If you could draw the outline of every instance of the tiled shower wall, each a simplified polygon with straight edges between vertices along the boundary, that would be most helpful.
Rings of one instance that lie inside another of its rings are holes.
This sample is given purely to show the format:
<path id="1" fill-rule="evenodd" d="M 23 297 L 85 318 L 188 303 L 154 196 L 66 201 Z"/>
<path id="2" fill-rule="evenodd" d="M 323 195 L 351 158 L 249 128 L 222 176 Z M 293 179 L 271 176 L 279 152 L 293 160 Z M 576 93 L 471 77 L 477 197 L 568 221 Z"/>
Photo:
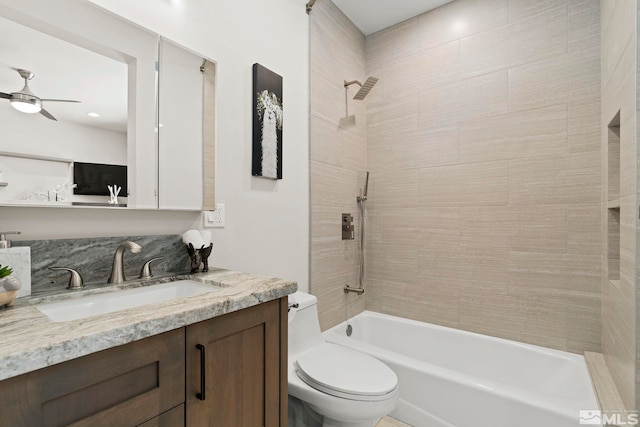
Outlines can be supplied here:
<path id="1" fill-rule="evenodd" d="M 600 208 L 600 5 L 598 0 L 553 0 L 541 2 L 526 0 L 459 0 L 366 38 L 367 73 L 381 78 L 367 105 L 367 150 L 371 181 L 369 194 L 367 260 L 367 309 L 570 351 L 600 350 L 601 213 Z"/>
<path id="2" fill-rule="evenodd" d="M 606 159 L 602 165 L 602 202 L 603 230 L 602 251 L 606 255 L 602 267 L 602 351 L 610 371 L 625 405 L 629 410 L 635 407 L 637 399 L 636 347 L 637 343 L 636 332 L 636 208 L 637 94 L 637 28 L 636 1 L 602 1 L 602 115 L 601 120 L 602 158 Z M 609 132 L 608 126 L 619 113 L 619 138 Z M 619 141 L 614 147 L 614 141 Z"/>
<path id="3" fill-rule="evenodd" d="M 371 173 L 367 219 L 366 308 L 381 312 L 571 351 L 600 350 L 601 271 L 600 92 L 600 2 L 596 0 L 551 0 L 537 3 L 527 0 L 459 0 L 364 38 L 329 0 L 316 3 L 311 18 L 312 102 L 311 129 L 312 260 L 311 291 L 319 297 L 321 326 L 327 328 L 362 310 L 362 298 L 341 294 L 342 285 L 357 281 L 356 243 L 339 241 L 339 213 L 357 211 L 355 198 L 367 168 Z M 349 114 L 355 114 L 355 124 L 346 119 L 343 81 L 370 75 L 381 78 L 363 105 L 347 99 Z M 366 107 L 366 139 L 361 109 Z"/>
<path id="4" fill-rule="evenodd" d="M 326 329 L 364 310 L 366 297 L 343 293 L 344 285 L 356 286 L 358 267 L 357 240 L 341 240 L 341 213 L 352 213 L 356 228 L 359 220 L 356 198 L 359 190 L 363 186 L 366 167 L 366 128 L 365 103 L 351 99 L 358 89 L 357 85 L 349 86 L 348 97 L 345 96 L 344 80 L 365 80 L 365 37 L 339 10 L 330 0 L 316 2 L 310 19 L 311 69 L 311 136 L 310 140 L 311 200 L 311 292 L 319 298 L 319 318 L 322 329 Z"/>

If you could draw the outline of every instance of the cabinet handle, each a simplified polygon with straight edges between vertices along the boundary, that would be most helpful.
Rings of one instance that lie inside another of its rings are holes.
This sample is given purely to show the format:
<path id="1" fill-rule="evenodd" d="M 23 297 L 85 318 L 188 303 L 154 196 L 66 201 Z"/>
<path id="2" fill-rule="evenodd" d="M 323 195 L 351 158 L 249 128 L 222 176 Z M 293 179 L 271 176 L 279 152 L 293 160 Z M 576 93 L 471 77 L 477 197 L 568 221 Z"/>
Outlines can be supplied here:
<path id="1" fill-rule="evenodd" d="M 197 344 L 196 347 L 200 352 L 200 392 L 195 395 L 200 400 L 204 401 L 205 399 L 206 381 L 205 364 L 206 366 L 205 346 L 201 344 Z"/>

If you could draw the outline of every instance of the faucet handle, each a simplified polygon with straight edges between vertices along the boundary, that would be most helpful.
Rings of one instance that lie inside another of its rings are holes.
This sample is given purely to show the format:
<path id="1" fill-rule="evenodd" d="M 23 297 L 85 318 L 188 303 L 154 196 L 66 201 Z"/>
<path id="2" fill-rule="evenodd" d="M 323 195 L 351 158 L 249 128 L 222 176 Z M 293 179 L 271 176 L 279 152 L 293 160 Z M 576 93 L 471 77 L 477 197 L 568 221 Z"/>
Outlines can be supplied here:
<path id="1" fill-rule="evenodd" d="M 51 270 L 62 270 L 71 272 L 70 276 L 69 281 L 67 288 L 71 290 L 77 289 L 81 289 L 85 287 L 83 280 L 81 276 L 77 270 L 70 268 L 53 266 L 48 268 Z"/>
<path id="2" fill-rule="evenodd" d="M 139 277 L 141 279 L 146 279 L 154 277 L 151 271 L 151 263 L 155 261 L 164 259 L 164 257 L 155 257 L 145 262 L 141 270 Z"/>

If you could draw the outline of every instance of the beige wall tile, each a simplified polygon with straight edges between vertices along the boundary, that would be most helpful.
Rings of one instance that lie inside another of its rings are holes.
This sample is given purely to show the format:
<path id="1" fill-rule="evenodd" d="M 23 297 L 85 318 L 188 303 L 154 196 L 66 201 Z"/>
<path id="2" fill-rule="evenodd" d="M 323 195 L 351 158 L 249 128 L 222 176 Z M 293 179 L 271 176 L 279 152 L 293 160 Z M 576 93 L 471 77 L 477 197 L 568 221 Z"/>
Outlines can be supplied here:
<path id="1" fill-rule="evenodd" d="M 568 52 L 575 52 L 587 50 L 595 50 L 600 51 L 600 0 L 570 0 L 568 4 Z"/>
<path id="2" fill-rule="evenodd" d="M 611 80 L 614 70 L 625 56 L 624 50 L 628 48 L 629 43 L 634 35 L 636 24 L 635 20 L 636 12 L 635 7 L 635 2 L 626 0 L 611 2 L 602 2 L 605 7 L 607 15 L 603 20 L 602 29 L 603 33 L 602 42 L 602 81 L 603 85 L 607 85 Z"/>
<path id="3" fill-rule="evenodd" d="M 568 149 L 570 153 L 589 151 L 600 151 L 600 118 L 601 114 L 600 107 L 600 101 L 598 98 L 584 103 L 572 103 L 568 105 Z"/>
<path id="4" fill-rule="evenodd" d="M 509 0 L 509 22 L 513 23 L 521 20 L 526 21 L 534 20 L 538 17 L 556 9 L 567 9 L 567 0 L 539 0 L 535 1 L 523 0 Z"/>
<path id="5" fill-rule="evenodd" d="M 539 206 L 510 206 L 508 210 L 510 216 L 509 227 L 509 250 L 514 251 L 552 253 L 562 253 L 567 252 L 568 228 L 567 211 L 568 207 L 564 205 L 543 205 Z"/>
<path id="6" fill-rule="evenodd" d="M 636 82 L 636 63 L 634 47 L 633 43 L 628 43 L 620 60 L 614 68 L 608 82 L 602 81 L 603 92 L 601 102 L 603 125 L 608 125 L 619 112 L 620 116 L 620 123 L 629 123 L 636 114 L 636 97 L 628 95 L 635 92 Z M 635 127 L 633 127 L 628 132 L 635 131 Z"/>
<path id="7" fill-rule="evenodd" d="M 412 55 L 394 61 L 385 66 L 384 77 L 385 98 L 403 97 L 425 91 L 431 87 L 453 82 L 459 80 L 460 67 L 459 60 L 459 41 L 454 41 L 433 48 L 421 50 Z"/>
<path id="8" fill-rule="evenodd" d="M 462 80 L 456 83 L 435 87 L 422 93 L 419 97 L 419 127 L 423 129 L 446 126 L 464 120 L 501 114 L 507 111 L 507 86 L 508 72 L 504 70 Z"/>
<path id="9" fill-rule="evenodd" d="M 370 207 L 377 208 L 404 207 L 406 208 L 418 206 L 418 181 L 419 171 L 416 169 L 408 169 L 406 170 L 380 171 L 376 170 L 371 170 L 370 174 L 369 191 L 369 199 L 367 203 Z"/>
<path id="10" fill-rule="evenodd" d="M 507 68 L 520 64 L 532 62 L 559 54 L 565 54 L 567 50 L 567 10 L 566 1 L 562 0 L 562 7 L 548 8 L 536 14 L 528 14 L 526 19 L 514 19 L 510 24 L 464 38 L 460 41 L 461 63 L 461 73 L 463 77 L 467 77 Z M 527 5 L 538 5 L 542 2 L 533 2 L 527 1 Z"/>
<path id="11" fill-rule="evenodd" d="M 437 129 L 400 131 L 391 135 L 386 134 L 378 135 L 371 133 L 367 141 L 369 167 L 374 170 L 405 169 L 442 165 L 457 164 L 459 160 L 459 132 L 457 126 Z"/>
<path id="12" fill-rule="evenodd" d="M 508 250 L 503 241 L 481 233 L 462 232 L 458 261 L 459 281 L 464 292 L 477 291 L 481 290 L 492 295 L 508 294 Z"/>
<path id="13" fill-rule="evenodd" d="M 475 332 L 487 334 L 504 338 L 557 348 L 562 348 L 566 346 L 566 313 L 564 303 L 547 298 L 531 297 L 522 297 L 506 295 L 494 295 L 481 292 L 469 292 L 461 296 L 460 307 L 460 328 Z"/>
<path id="14" fill-rule="evenodd" d="M 370 272 L 365 272 L 365 302 L 366 310 L 382 313 L 383 311 L 382 306 L 385 296 L 385 291 L 388 287 L 392 287 L 396 282 L 392 284 L 385 281 L 380 280 L 376 278 L 372 278 Z"/>
<path id="15" fill-rule="evenodd" d="M 382 215 L 385 211 L 384 207 L 378 208 L 367 206 L 365 214 L 366 218 L 366 227 L 365 231 L 366 235 L 366 243 L 382 243 Z"/>
<path id="16" fill-rule="evenodd" d="M 433 228 L 425 226 L 427 221 L 431 222 L 431 218 L 425 218 L 428 214 L 419 208 L 398 208 L 387 211 L 384 211 L 381 215 L 381 229 L 382 237 L 381 242 L 385 244 L 395 244 L 400 245 L 404 244 L 419 245 L 424 243 L 424 233 L 431 230 L 446 229 L 448 228 Z M 454 212 L 449 213 L 450 209 L 445 208 L 441 209 L 430 209 L 437 214 L 447 222 L 455 222 L 456 226 L 452 229 L 457 229 L 457 218 L 458 214 L 457 209 L 453 209 Z"/>
<path id="17" fill-rule="evenodd" d="M 418 17 L 420 47 L 426 48 L 439 45 L 471 35 L 495 28 L 508 23 L 508 5 L 507 0 L 457 0 Z"/>
<path id="18" fill-rule="evenodd" d="M 458 289 L 455 283 L 447 280 L 440 280 L 431 279 L 416 285 L 401 283 L 397 283 L 386 288 L 385 296 L 382 302 L 382 310 L 388 314 L 434 324 L 454 327 L 458 325 L 459 316 Z"/>
<path id="19" fill-rule="evenodd" d="M 524 111 L 465 121 L 461 124 L 460 135 L 460 163 L 470 163 L 497 160 L 513 159 L 555 154 L 558 155 L 567 153 L 567 105 L 558 105 L 549 107 Z M 598 146 L 599 150 L 599 132 L 597 132 Z M 598 113 L 596 121 L 600 121 Z"/>
<path id="20" fill-rule="evenodd" d="M 339 206 L 314 204 L 312 207 L 311 231 L 312 243 L 319 243 L 332 241 L 335 242 L 342 240 L 341 226 L 342 222 L 342 211 L 349 211 L 352 209 L 340 208 Z M 351 212 L 354 217 L 354 224 L 357 224 L 359 220 L 359 214 L 356 210 Z"/>
<path id="21" fill-rule="evenodd" d="M 418 95 L 413 95 L 402 98 L 374 100 L 367 102 L 367 134 L 372 135 L 379 138 L 385 136 L 393 136 L 400 132 L 413 131 L 418 130 Z"/>
<path id="22" fill-rule="evenodd" d="M 328 164 L 346 169 L 363 171 L 366 167 L 367 161 L 367 153 L 366 136 L 364 130 L 358 130 L 356 126 L 341 126 L 322 117 L 314 115 L 310 123 L 311 130 L 310 155 L 314 161 Z M 364 122 L 364 117 L 360 115 L 360 120 Z"/>
<path id="23" fill-rule="evenodd" d="M 636 172 L 636 162 L 637 158 L 632 154 L 636 148 L 637 144 L 637 135 L 634 127 L 636 120 L 632 115 L 621 123 L 620 132 L 620 176 L 620 186 L 619 193 L 620 197 L 630 196 L 636 194 L 636 185 L 637 181 Z"/>
<path id="24" fill-rule="evenodd" d="M 514 204 L 583 203 L 595 203 L 600 201 L 600 157 L 598 152 L 581 153 L 571 154 L 564 156 L 544 157 L 519 160 L 513 160 L 509 162 L 509 203 Z"/>
<path id="25" fill-rule="evenodd" d="M 602 339 L 603 353 L 609 369 L 624 403 L 628 408 L 632 408 L 635 403 L 634 375 L 635 371 L 635 311 L 634 302 L 629 299 L 629 287 L 621 289 L 608 285 L 603 286 L 602 299 Z"/>
<path id="26" fill-rule="evenodd" d="M 601 321 L 600 317 L 601 311 L 601 296 L 599 291 L 595 293 L 581 293 L 574 296 L 568 295 L 564 297 L 567 304 L 567 333 L 568 339 L 575 342 L 588 343 L 592 351 L 599 351 L 601 341 L 600 337 L 601 333 Z"/>
<path id="27" fill-rule="evenodd" d="M 459 268 L 460 264 L 460 233 L 456 230 L 436 230 L 424 233 L 430 238 L 426 241 L 430 245 L 418 247 L 418 271 L 419 279 L 416 279 L 421 283 L 429 283 L 433 280 L 444 281 L 449 281 L 453 283 L 460 283 L 460 277 L 462 273 Z"/>
<path id="28" fill-rule="evenodd" d="M 589 254 L 598 255 L 602 254 L 601 213 L 600 204 L 590 204 L 570 205 L 567 210 L 567 249 L 568 253 L 581 254 Z"/>
<path id="29" fill-rule="evenodd" d="M 311 199 L 312 205 L 331 205 L 340 208 L 355 209 L 357 195 L 359 182 L 358 178 L 359 172 L 334 166 L 319 162 L 311 161 Z"/>
<path id="30" fill-rule="evenodd" d="M 415 285 L 418 284 L 417 278 L 418 270 L 418 245 L 402 244 L 372 244 L 367 246 L 366 257 L 366 261 L 367 275 L 391 283 L 398 282 L 407 283 Z"/>
<path id="31" fill-rule="evenodd" d="M 480 205 L 506 205 L 508 201 L 508 169 L 506 160 L 505 161 L 489 162 L 427 168 L 420 169 L 418 198 L 420 206 L 442 207 Z"/>
<path id="32" fill-rule="evenodd" d="M 542 290 L 555 290 L 598 293 L 600 288 L 600 255 L 564 254 L 553 254 L 511 251 L 509 255 L 509 289 L 516 291 L 520 288 Z"/>
<path id="33" fill-rule="evenodd" d="M 590 53 L 586 55 L 582 52 L 571 53 L 559 55 L 543 60 L 514 67 L 509 70 L 509 111 L 516 111 L 559 104 L 582 102 L 599 97 L 600 92 L 600 80 L 599 76 L 600 64 L 599 55 Z"/>
<path id="34" fill-rule="evenodd" d="M 365 53 L 366 52 L 367 65 L 375 68 L 402 60 L 417 53 L 420 48 L 420 35 L 418 18 L 412 18 L 368 36 L 366 39 Z"/>
<path id="35" fill-rule="evenodd" d="M 625 292 L 626 297 L 632 301 L 634 300 L 633 296 L 636 291 L 635 286 L 635 278 L 637 257 L 636 246 L 636 221 L 638 212 L 634 195 L 621 198 L 620 213 L 620 267 L 620 288 Z"/>
<path id="36" fill-rule="evenodd" d="M 313 278 L 310 289 L 312 293 L 318 297 L 319 317 L 321 328 L 325 329 L 347 319 L 347 301 L 344 297 L 343 288 L 345 284 L 354 284 L 357 279 L 356 275 L 357 269 L 353 267 L 357 257 L 353 242 L 332 241 L 328 242 L 314 243 L 312 249 L 311 274 Z M 364 309 L 364 301 L 361 308 Z"/>

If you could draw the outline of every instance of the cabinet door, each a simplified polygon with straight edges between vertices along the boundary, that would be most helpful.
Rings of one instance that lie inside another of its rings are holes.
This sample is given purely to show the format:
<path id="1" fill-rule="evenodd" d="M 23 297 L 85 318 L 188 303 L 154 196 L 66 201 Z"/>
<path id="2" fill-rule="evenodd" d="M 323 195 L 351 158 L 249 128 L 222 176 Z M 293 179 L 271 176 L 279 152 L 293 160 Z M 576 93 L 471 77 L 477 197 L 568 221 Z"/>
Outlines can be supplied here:
<path id="1" fill-rule="evenodd" d="M 158 103 L 159 107 L 158 159 L 159 209 L 188 210 L 201 210 L 203 205 L 203 77 L 200 68 L 203 63 L 203 58 L 165 39 L 161 39 L 160 50 L 159 93 Z"/>
<path id="2" fill-rule="evenodd" d="M 184 328 L 106 350 L 0 382 L 0 425 L 16 427 L 101 426 L 136 426 L 184 402 Z"/>
<path id="3" fill-rule="evenodd" d="M 184 426 L 184 403 L 144 423 L 139 425 L 138 427 L 180 427 Z"/>
<path id="4" fill-rule="evenodd" d="M 186 425 L 190 427 L 200 426 L 213 427 L 271 427 L 286 426 L 286 408 L 282 411 L 281 399 L 286 400 L 286 345 L 282 347 L 282 340 L 286 341 L 286 316 L 282 316 L 283 307 L 286 315 L 286 297 L 283 302 L 276 300 L 189 326 L 186 331 L 187 363 Z"/>

